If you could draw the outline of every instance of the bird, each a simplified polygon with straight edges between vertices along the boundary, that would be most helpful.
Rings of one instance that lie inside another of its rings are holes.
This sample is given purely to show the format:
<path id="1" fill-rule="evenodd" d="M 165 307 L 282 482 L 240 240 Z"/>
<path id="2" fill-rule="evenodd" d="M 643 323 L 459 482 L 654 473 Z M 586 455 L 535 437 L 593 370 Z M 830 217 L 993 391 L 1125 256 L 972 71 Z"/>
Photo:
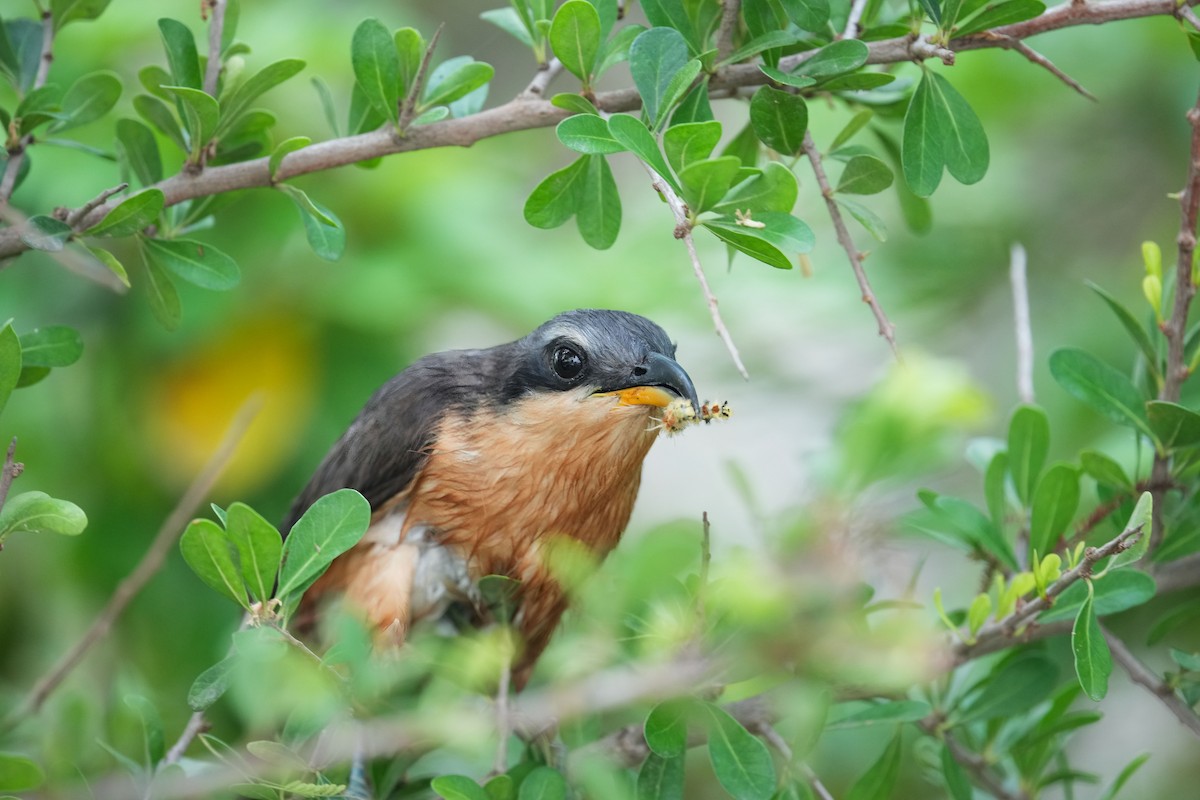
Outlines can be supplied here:
<path id="1" fill-rule="evenodd" d="M 306 592 L 294 617 L 298 627 L 312 627 L 330 602 L 342 601 L 372 629 L 378 642 L 401 646 L 416 623 L 447 621 L 453 609 L 472 608 L 476 625 L 486 622 L 477 586 L 483 577 L 497 574 L 518 581 L 511 622 L 523 645 L 511 665 L 511 682 L 517 692 L 525 686 L 567 607 L 568 596 L 545 562 L 546 551 L 558 537 L 568 537 L 601 559 L 617 545 L 628 522 L 638 493 L 643 461 L 661 429 L 662 409 L 687 401 L 695 411 L 701 408 L 692 379 L 675 358 L 676 347 L 662 328 L 643 316 L 616 310 L 580 309 L 561 313 L 520 339 L 490 348 L 441 352 L 420 358 L 378 389 L 326 456 L 291 507 L 282 529 L 286 532 L 319 497 L 342 488 L 356 489 L 371 503 L 371 524 L 360 542 L 339 557 Z"/>

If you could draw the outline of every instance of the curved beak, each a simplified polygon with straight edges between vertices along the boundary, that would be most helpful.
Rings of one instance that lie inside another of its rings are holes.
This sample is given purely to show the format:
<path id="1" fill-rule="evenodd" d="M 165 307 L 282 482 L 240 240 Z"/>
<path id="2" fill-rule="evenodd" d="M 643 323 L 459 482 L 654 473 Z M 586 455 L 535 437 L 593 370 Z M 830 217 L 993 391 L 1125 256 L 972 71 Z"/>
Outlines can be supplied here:
<path id="1" fill-rule="evenodd" d="M 700 404 L 695 387 L 689 375 L 675 360 L 659 353 L 652 353 L 643 364 L 635 367 L 625 387 L 604 393 L 620 396 L 620 405 L 644 405 L 664 407 L 678 397 L 688 399 L 699 414 Z"/>

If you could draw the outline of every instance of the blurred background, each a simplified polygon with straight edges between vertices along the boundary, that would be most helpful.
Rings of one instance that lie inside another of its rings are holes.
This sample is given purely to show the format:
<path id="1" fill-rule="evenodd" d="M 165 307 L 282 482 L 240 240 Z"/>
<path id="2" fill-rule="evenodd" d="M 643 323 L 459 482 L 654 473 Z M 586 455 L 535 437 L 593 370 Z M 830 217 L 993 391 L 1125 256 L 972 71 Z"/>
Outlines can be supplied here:
<path id="1" fill-rule="evenodd" d="M 694 526 L 709 512 L 717 561 L 736 550 L 769 548 L 781 522 L 821 503 L 854 511 L 841 543 L 882 595 L 901 595 L 921 562 L 917 599 L 939 586 L 959 603 L 975 591 L 975 571 L 895 532 L 890 522 L 915 505 L 914 490 L 923 484 L 977 498 L 979 482 L 962 457 L 968 436 L 1002 435 L 1017 393 L 1007 253 L 1014 240 L 1028 248 L 1038 398 L 1053 421 L 1052 457 L 1069 457 L 1086 443 L 1131 460 L 1133 443 L 1107 425 L 1050 381 L 1044 358 L 1058 346 L 1085 346 L 1124 369 L 1134 350 L 1083 282 L 1090 278 L 1140 309 L 1140 242 L 1157 239 L 1172 264 L 1178 207 L 1167 195 L 1181 187 L 1189 145 L 1184 113 L 1194 102 L 1199 70 L 1174 20 L 1154 19 L 1059 31 L 1030 42 L 1098 97 L 1090 103 L 1013 52 L 970 52 L 944 73 L 970 101 L 988 130 L 992 162 L 984 181 L 966 188 L 947 178 L 932 200 L 933 232 L 920 237 L 906 229 L 891 191 L 864 201 L 888 223 L 889 239 L 881 245 L 855 227 L 877 295 L 894 322 L 907 369 L 899 371 L 859 293 L 810 175 L 800 163 L 801 198 L 794 213 L 817 231 L 811 277 L 735 257 L 712 237 L 698 236 L 701 258 L 752 380 L 741 380 L 716 335 L 669 213 L 630 158 L 612 158 L 625 209 L 617 245 L 603 253 L 584 246 L 572 223 L 549 232 L 526 225 L 521 208 L 533 186 L 572 157 L 546 129 L 385 159 L 376 169 L 348 167 L 295 181 L 344 220 L 349 244 L 339 263 L 321 262 L 308 247 L 295 206 L 278 191 L 245 191 L 219 213 L 217 229 L 198 235 L 236 258 L 244 285 L 219 294 L 180 284 L 184 323 L 168 334 L 152 318 L 131 251 L 133 291 L 118 297 L 33 252 L 0 271 L 0 320 L 15 318 L 17 330 L 66 323 L 80 330 L 86 346 L 83 361 L 13 395 L 0 426 L 0 439 L 19 435 L 20 490 L 39 489 L 80 504 L 91 523 L 79 539 L 10 539 L 0 557 L 0 694 L 12 701 L 74 640 L 140 557 L 161 522 L 247 397 L 260 392 L 266 403 L 211 500 L 246 502 L 276 520 L 375 387 L 425 352 L 511 341 L 565 308 L 608 306 L 647 315 L 668 329 L 703 398 L 728 400 L 735 417 L 656 444 L 645 466 L 643 487 L 628 536 L 636 541 L 670 520 Z M 344 115 L 352 82 L 348 47 L 354 27 L 367 16 L 429 32 L 445 20 L 439 58 L 469 53 L 496 66 L 488 105 L 514 97 L 535 74 L 528 50 L 477 16 L 498 1 L 317 3 L 246 0 L 239 27 L 250 71 L 287 56 L 306 59 L 307 69 L 264 99 L 279 117 L 274 136 L 331 137 L 309 77 L 325 79 Z M 183 698 L 193 675 L 223 656 L 237 613 L 198 581 L 176 553 L 52 705 L 64 720 L 85 697 L 116 704 L 122 686 L 153 696 L 171 733 L 188 714 Z M 1133 690 L 1119 670 L 1101 723 L 1076 739 L 1078 766 L 1106 774 L 1141 750 L 1155 751 L 1128 796 L 1186 796 L 1200 777 L 1194 746 L 1164 709 Z M 112 69 L 127 87 L 114 115 L 131 116 L 139 67 L 165 63 L 154 19 L 171 15 L 202 31 L 195 0 L 161 0 L 152 5 L 115 0 L 100 20 L 64 29 L 50 80 L 67 86 L 83 70 Z M 116 165 L 79 152 L 42 145 L 32 151 L 33 172 L 13 203 L 35 212 L 81 204 L 120 179 Z M 826 146 L 848 117 L 814 103 L 811 123 L 818 145 Z M 834 737 L 817 754 L 838 787 L 854 777 L 837 771 L 847 740 Z M 724 100 L 713 104 L 729 138 L 745 121 L 745 104 Z M 90 145 L 112 151 L 110 118 L 77 132 Z M 28 3 L 0 2 L 4 18 L 30 14 Z M 628 83 L 623 64 L 605 78 L 609 86 Z M 1118 632 L 1138 629 L 1136 612 L 1116 622 Z M 567 74 L 552 89 L 577 88 Z"/>

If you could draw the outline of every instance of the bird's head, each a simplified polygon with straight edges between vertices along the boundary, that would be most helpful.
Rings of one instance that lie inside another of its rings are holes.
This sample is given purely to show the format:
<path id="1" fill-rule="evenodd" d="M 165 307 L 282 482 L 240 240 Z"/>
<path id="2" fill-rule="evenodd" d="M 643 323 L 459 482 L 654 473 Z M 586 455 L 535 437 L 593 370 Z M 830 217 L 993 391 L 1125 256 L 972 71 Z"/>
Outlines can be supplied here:
<path id="1" fill-rule="evenodd" d="M 692 380 L 674 358 L 675 346 L 661 327 L 643 317 L 622 311 L 583 309 L 560 314 L 513 344 L 517 367 L 506 383 L 505 393 L 510 400 L 533 391 L 579 391 L 588 396 L 616 396 L 620 405 L 663 407 L 678 397 L 687 398 L 698 412 L 700 405 Z"/>

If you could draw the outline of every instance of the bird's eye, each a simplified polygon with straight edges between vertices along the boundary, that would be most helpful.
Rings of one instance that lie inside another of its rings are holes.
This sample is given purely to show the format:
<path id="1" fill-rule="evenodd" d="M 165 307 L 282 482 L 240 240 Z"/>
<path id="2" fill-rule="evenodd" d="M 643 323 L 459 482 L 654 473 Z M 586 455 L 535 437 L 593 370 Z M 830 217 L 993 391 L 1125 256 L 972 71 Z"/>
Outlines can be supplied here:
<path id="1" fill-rule="evenodd" d="M 552 367 L 556 375 L 565 380 L 571 380 L 579 376 L 584 367 L 584 358 L 571 347 L 561 346 L 556 348 L 552 356 Z"/>

